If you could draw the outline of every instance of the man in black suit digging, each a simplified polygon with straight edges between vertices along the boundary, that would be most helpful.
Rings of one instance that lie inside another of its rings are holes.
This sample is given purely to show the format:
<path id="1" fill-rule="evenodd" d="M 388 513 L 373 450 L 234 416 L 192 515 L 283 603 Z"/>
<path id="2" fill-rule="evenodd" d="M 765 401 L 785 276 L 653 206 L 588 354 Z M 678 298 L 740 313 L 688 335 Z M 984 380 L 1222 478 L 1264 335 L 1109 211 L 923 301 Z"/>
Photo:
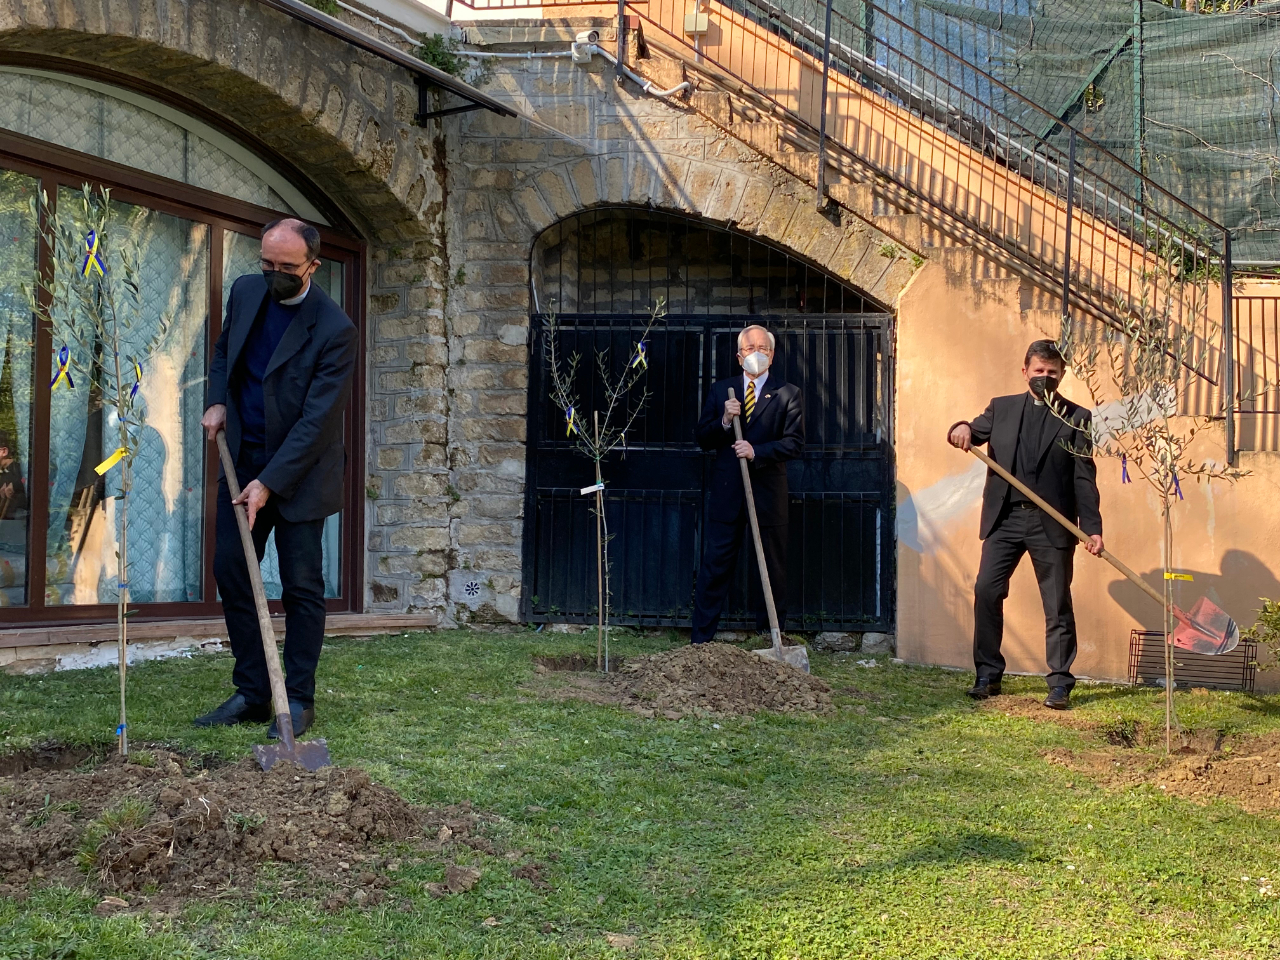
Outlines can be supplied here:
<path id="1" fill-rule="evenodd" d="M 341 308 L 311 279 L 319 267 L 320 236 L 316 229 L 294 218 L 269 223 L 262 234 L 261 271 L 235 280 L 209 373 L 207 408 L 201 423 L 211 441 L 224 428 L 238 479 L 260 563 L 270 532 L 275 531 L 286 619 L 285 666 L 289 707 L 295 735 L 300 737 L 314 722 L 315 673 L 322 647 L 326 612 L 322 560 L 322 534 L 325 518 L 341 510 L 346 456 L 343 441 L 343 420 L 357 355 L 357 330 Z M 194 723 L 200 727 L 269 720 L 272 711 L 268 674 L 248 570 L 227 484 L 221 477 L 218 492 L 214 570 L 236 662 L 232 678 L 237 693 Z M 277 737 L 273 719 L 267 736 Z"/>
<path id="2" fill-rule="evenodd" d="M 698 574 L 691 641 L 696 644 L 714 639 L 744 536 L 749 537 L 746 502 L 738 459 L 747 459 L 769 577 L 781 630 L 785 622 L 787 531 L 789 504 L 786 462 L 799 456 L 804 444 L 802 397 L 798 388 L 770 374 L 776 338 L 763 327 L 752 324 L 739 333 L 737 358 L 743 373 L 712 385 L 696 428 L 696 439 L 702 449 L 716 453 L 710 480 L 708 520 L 705 531 L 703 555 Z M 743 440 L 736 442 L 731 419 L 737 414 L 742 418 Z M 757 613 L 757 627 L 769 629 L 763 601 Z M 754 583 L 760 582 L 753 548 L 749 553 Z M 736 399 L 727 398 L 732 387 Z"/>
<path id="3" fill-rule="evenodd" d="M 1071 591 L 1076 537 L 993 471 L 988 470 L 984 492 L 980 531 L 983 547 L 975 588 L 974 657 L 977 681 L 967 694 L 977 700 L 1000 694 L 1005 661 L 1000 651 L 1004 624 L 1003 609 L 1011 577 L 1024 553 L 1030 553 L 1045 611 L 1049 693 L 1044 706 L 1066 710 L 1075 680 L 1070 670 L 1078 649 Z M 989 456 L 1091 536 L 1086 551 L 1098 557 L 1104 550 L 1095 465 L 1091 456 L 1091 412 L 1056 393 L 1066 365 L 1054 342 L 1040 339 L 1031 344 L 1024 359 L 1023 375 L 1029 391 L 993 399 L 983 414 L 972 422 L 958 422 L 947 432 L 950 444 L 967 451 L 974 445 L 989 444 Z"/>

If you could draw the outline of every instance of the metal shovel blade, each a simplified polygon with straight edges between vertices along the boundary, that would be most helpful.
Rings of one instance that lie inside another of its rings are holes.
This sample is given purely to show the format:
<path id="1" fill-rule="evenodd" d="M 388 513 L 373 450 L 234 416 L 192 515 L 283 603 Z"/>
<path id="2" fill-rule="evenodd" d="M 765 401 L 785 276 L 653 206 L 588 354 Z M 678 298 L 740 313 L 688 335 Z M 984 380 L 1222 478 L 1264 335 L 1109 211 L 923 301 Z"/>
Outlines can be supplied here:
<path id="1" fill-rule="evenodd" d="M 783 663 L 802 671 L 807 674 L 811 672 L 807 648 L 801 644 L 796 646 L 789 646 L 771 647 L 752 651 L 757 655 Z"/>
<path id="2" fill-rule="evenodd" d="M 275 763 L 283 761 L 296 763 L 308 771 L 313 772 L 323 767 L 332 765 L 326 741 L 322 739 L 308 741 L 294 742 L 291 749 L 283 743 L 255 745 L 253 751 L 264 772 L 270 770 Z"/>
<path id="3" fill-rule="evenodd" d="M 1201 655 L 1220 655 L 1231 651 L 1238 645 L 1240 637 L 1238 625 L 1228 614 L 1205 597 L 1200 597 L 1187 615 L 1175 608 L 1174 612 L 1179 622 L 1172 635 L 1172 644 L 1181 649 Z"/>
<path id="4" fill-rule="evenodd" d="M 326 742 L 323 738 L 308 741 L 296 741 L 291 715 L 285 711 L 276 715 L 276 726 L 279 738 L 275 744 L 255 745 L 253 749 L 257 760 L 264 771 L 268 771 L 276 762 L 294 762 L 311 772 L 332 764 Z"/>

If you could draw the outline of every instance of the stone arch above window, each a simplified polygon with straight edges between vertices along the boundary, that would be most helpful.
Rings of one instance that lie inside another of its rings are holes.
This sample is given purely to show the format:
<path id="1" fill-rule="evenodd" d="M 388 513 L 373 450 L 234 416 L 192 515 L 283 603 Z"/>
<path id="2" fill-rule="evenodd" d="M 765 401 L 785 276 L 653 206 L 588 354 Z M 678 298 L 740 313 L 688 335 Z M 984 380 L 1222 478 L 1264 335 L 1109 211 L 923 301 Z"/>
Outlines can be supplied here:
<path id="1" fill-rule="evenodd" d="M 301 192 L 266 162 L 218 130 L 165 104 L 123 88 L 74 75 L 20 67 L 0 66 L 0 128 L 273 210 L 293 214 L 324 226 L 329 224 Z"/>
<path id="2" fill-rule="evenodd" d="M 590 210 L 562 220 L 545 229 L 534 245 L 532 268 L 535 312 L 575 314 L 644 314 L 655 302 L 665 302 L 669 315 L 715 315 L 859 314 L 885 311 L 882 305 L 795 254 L 759 238 L 694 217 L 634 207 L 609 207 Z"/>

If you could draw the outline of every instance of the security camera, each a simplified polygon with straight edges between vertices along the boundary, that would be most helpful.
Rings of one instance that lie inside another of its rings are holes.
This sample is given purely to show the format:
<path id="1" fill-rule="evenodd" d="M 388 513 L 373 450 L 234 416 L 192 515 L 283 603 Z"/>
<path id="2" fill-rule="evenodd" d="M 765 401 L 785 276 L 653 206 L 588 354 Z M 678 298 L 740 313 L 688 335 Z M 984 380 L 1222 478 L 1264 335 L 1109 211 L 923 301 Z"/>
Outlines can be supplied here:
<path id="1" fill-rule="evenodd" d="M 593 44 L 598 43 L 600 36 L 598 30 L 590 30 L 577 33 L 574 41 L 579 44 Z"/>

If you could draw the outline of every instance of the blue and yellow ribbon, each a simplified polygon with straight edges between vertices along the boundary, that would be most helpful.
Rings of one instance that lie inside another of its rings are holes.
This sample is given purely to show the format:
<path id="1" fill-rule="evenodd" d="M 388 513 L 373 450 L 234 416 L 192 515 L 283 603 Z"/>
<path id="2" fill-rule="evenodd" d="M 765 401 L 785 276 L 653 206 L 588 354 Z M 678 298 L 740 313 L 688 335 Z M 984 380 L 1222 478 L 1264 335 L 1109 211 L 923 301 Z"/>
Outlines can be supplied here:
<path id="1" fill-rule="evenodd" d="M 74 383 L 71 377 L 69 368 L 70 360 L 70 354 L 69 347 L 64 344 L 60 349 L 58 355 L 59 368 L 55 376 L 50 383 L 50 391 L 54 390 L 61 381 L 65 380 L 69 389 L 74 389 Z"/>
<path id="2" fill-rule="evenodd" d="M 100 276 L 105 276 L 105 264 L 98 252 L 99 240 L 95 231 L 90 231 L 85 240 L 86 255 L 81 268 L 82 276 L 87 278 L 95 268 Z"/>
<path id="3" fill-rule="evenodd" d="M 1173 485 L 1179 500 L 1183 500 L 1184 498 L 1176 472 L 1175 470 L 1172 474 Z"/>
<path id="4" fill-rule="evenodd" d="M 142 370 L 140 365 L 136 358 L 130 358 L 134 368 L 135 378 L 135 382 L 131 389 L 129 397 L 131 402 L 136 395 L 140 387 L 140 383 L 142 375 Z"/>
<path id="5" fill-rule="evenodd" d="M 126 447 L 119 447 L 107 458 L 95 467 L 95 471 L 99 476 L 103 475 L 127 455 L 128 451 Z"/>
<path id="6" fill-rule="evenodd" d="M 1122 484 L 1126 484 L 1131 482 L 1127 468 L 1127 456 L 1122 454 Z"/>
<path id="7" fill-rule="evenodd" d="M 647 371 L 647 359 L 646 354 L 647 346 L 645 341 L 641 341 L 636 346 L 636 353 L 632 361 L 628 367 L 632 368 L 640 367 Z"/>
<path id="8" fill-rule="evenodd" d="M 573 406 L 569 406 L 565 413 L 566 423 L 566 437 L 576 434 L 580 434 L 576 421 L 576 414 Z"/>

